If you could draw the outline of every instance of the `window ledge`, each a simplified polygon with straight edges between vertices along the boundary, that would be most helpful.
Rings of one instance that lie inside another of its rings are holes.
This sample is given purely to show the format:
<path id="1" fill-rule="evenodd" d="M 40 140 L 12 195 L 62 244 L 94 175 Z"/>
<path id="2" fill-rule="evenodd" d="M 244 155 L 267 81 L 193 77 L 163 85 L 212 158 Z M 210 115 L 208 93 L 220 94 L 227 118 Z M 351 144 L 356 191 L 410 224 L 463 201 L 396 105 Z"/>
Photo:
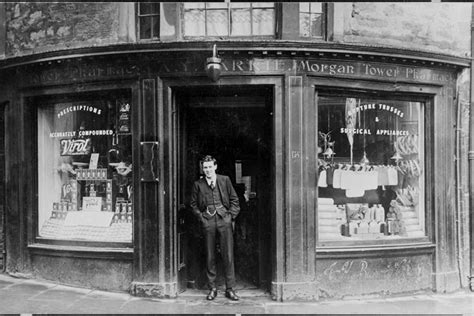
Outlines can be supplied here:
<path id="1" fill-rule="evenodd" d="M 358 245 L 323 246 L 325 247 L 320 246 L 316 248 L 316 254 L 317 258 L 351 257 L 376 257 L 383 255 L 390 254 L 391 256 L 406 255 L 412 255 L 431 254 L 434 252 L 436 245 L 429 241 L 422 239 L 417 242 L 413 241 L 413 242 L 386 244 Z"/>
<path id="2" fill-rule="evenodd" d="M 55 256 L 79 258 L 109 259 L 126 260 L 133 260 L 133 248 L 117 247 L 99 247 L 68 245 L 58 245 L 38 243 L 34 243 L 27 246 L 32 254 L 39 255 Z"/>

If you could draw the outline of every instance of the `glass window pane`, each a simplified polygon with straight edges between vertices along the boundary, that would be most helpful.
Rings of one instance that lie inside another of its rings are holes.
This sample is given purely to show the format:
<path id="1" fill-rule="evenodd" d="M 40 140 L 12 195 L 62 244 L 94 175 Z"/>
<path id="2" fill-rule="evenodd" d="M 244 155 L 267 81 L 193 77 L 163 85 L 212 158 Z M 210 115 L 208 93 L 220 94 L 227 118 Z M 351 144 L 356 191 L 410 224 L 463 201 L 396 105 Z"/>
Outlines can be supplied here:
<path id="1" fill-rule="evenodd" d="M 313 2 L 311 3 L 310 4 L 310 12 L 313 13 L 322 13 L 322 3 L 317 2 Z"/>
<path id="2" fill-rule="evenodd" d="M 231 15 L 232 13 L 232 17 L 231 34 L 233 36 L 250 36 L 251 34 L 250 13 L 250 9 L 239 9 L 237 10 L 232 10 Z"/>
<path id="3" fill-rule="evenodd" d="M 322 16 L 321 14 L 311 14 L 311 36 L 322 36 L 322 24 L 323 26 Z"/>
<path id="4" fill-rule="evenodd" d="M 255 2 L 257 3 L 252 3 L 252 7 L 255 8 L 274 8 L 274 3 L 272 2 Z"/>
<path id="5" fill-rule="evenodd" d="M 253 9 L 253 35 L 274 35 L 275 30 L 274 19 L 274 9 Z"/>
<path id="6" fill-rule="evenodd" d="M 139 11 L 141 15 L 146 14 L 151 14 L 152 12 L 152 3 L 139 3 Z"/>
<path id="7" fill-rule="evenodd" d="M 221 10 L 212 10 L 207 12 L 207 36 L 229 36 L 228 23 L 228 18 L 227 11 Z"/>
<path id="8" fill-rule="evenodd" d="M 157 16 L 152 18 L 152 37 L 155 38 L 159 38 L 159 29 L 160 25 L 159 20 L 159 16 Z"/>
<path id="9" fill-rule="evenodd" d="M 246 2 L 231 2 L 231 8 L 250 8 L 250 3 Z"/>
<path id="10" fill-rule="evenodd" d="M 205 3 L 201 2 L 183 2 L 185 10 L 186 9 L 204 9 L 205 7 Z"/>
<path id="11" fill-rule="evenodd" d="M 140 17 L 139 20 L 140 35 L 140 39 L 150 39 L 151 37 L 151 28 L 152 18 L 150 17 Z"/>
<path id="12" fill-rule="evenodd" d="M 107 96 L 82 98 L 81 101 L 54 102 L 38 105 L 38 236 L 52 239 L 115 242 L 132 242 L 133 209 L 131 130 L 131 106 L 129 97 Z"/>
<path id="13" fill-rule="evenodd" d="M 224 2 L 207 2 L 206 4 L 206 8 L 209 9 L 226 9 L 228 8 L 228 4 Z"/>
<path id="14" fill-rule="evenodd" d="M 318 220 L 320 240 L 374 240 L 395 239 L 425 236 L 424 225 L 424 149 L 423 103 L 390 99 L 370 99 L 354 97 L 344 97 L 327 96 L 318 98 L 318 134 L 317 138 L 319 167 L 317 180 L 318 186 Z"/>
<path id="15" fill-rule="evenodd" d="M 299 11 L 301 12 L 308 13 L 309 11 L 309 3 L 307 2 L 301 2 L 299 5 Z"/>
<path id="16" fill-rule="evenodd" d="M 155 14 L 159 14 L 160 12 L 160 4 L 159 2 L 155 2 L 153 3 L 152 4 L 152 12 L 150 13 Z"/>
<path id="17" fill-rule="evenodd" d="M 311 36 L 310 27 L 311 27 L 310 18 L 310 14 L 306 13 L 300 13 L 300 20 L 299 18 L 300 26 L 300 36 L 308 37 Z"/>
<path id="18" fill-rule="evenodd" d="M 184 36 L 205 36 L 205 16 L 204 11 L 200 10 L 191 10 L 186 12 L 185 11 L 184 20 Z"/>

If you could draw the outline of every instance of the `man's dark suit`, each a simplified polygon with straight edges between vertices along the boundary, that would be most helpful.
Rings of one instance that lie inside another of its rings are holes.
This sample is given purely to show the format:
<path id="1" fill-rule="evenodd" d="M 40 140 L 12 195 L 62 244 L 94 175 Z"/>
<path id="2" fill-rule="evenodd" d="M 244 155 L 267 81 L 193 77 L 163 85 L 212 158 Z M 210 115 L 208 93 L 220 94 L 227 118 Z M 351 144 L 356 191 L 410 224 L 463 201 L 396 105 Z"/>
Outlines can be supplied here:
<path id="1" fill-rule="evenodd" d="M 198 217 L 203 226 L 206 248 L 207 275 L 209 288 L 215 288 L 216 270 L 215 250 L 216 246 L 216 229 L 219 233 L 221 252 L 225 270 L 226 288 L 233 288 L 235 284 L 234 259 L 233 252 L 233 233 L 232 222 L 237 216 L 240 210 L 238 197 L 229 178 L 226 176 L 216 174 L 216 181 L 217 184 L 215 190 L 219 191 L 220 197 L 224 208 L 217 209 L 217 213 L 213 216 L 206 211 L 208 206 L 212 204 L 213 197 L 212 190 L 204 177 L 194 182 L 191 198 L 191 205 L 193 213 Z"/>

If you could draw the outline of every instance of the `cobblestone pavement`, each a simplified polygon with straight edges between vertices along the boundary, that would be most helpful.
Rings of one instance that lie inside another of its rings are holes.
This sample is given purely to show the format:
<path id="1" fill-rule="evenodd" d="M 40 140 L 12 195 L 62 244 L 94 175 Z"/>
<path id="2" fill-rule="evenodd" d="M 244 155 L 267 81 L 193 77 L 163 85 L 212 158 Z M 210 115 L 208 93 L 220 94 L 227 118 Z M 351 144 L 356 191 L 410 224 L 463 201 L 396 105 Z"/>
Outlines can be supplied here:
<path id="1" fill-rule="evenodd" d="M 176 299 L 154 299 L 133 297 L 126 293 L 108 292 L 60 285 L 44 281 L 12 277 L 6 274 L 0 274 L 0 314 L 54 313 L 59 314 L 67 313 L 84 314 L 236 314 L 386 314 L 443 314 L 474 315 L 474 293 L 464 290 L 448 294 L 421 294 L 401 297 L 381 298 L 364 298 L 332 301 L 306 302 L 280 302 L 272 301 L 270 297 L 260 292 L 252 291 L 240 291 L 241 300 L 237 302 L 228 301 L 221 291 L 215 301 L 209 302 L 204 299 L 206 291 L 187 291 Z"/>

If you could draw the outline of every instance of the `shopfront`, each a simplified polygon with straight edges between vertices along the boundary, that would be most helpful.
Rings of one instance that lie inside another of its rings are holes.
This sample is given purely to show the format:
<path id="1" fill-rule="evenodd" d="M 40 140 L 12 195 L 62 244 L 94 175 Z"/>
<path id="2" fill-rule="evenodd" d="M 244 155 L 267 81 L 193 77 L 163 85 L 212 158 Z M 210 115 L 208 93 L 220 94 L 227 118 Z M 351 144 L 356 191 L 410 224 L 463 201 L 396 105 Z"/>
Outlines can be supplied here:
<path id="1" fill-rule="evenodd" d="M 180 44 L 163 49 L 156 45 L 125 48 L 106 55 L 98 50 L 85 51 L 82 57 L 45 55 L 42 61 L 26 60 L 6 65 L 2 71 L 13 78 L 6 88 L 13 91 L 6 123 L 7 160 L 7 270 L 30 273 L 41 278 L 102 289 L 127 290 L 138 296 L 174 297 L 191 288 L 204 288 L 201 236 L 188 208 L 191 183 L 200 176 L 199 159 L 209 153 L 218 159 L 218 172 L 229 175 L 239 195 L 242 211 L 235 225 L 235 244 L 238 290 L 259 289 L 277 300 L 335 298 L 358 295 L 456 289 L 460 281 L 455 262 L 454 211 L 454 138 L 456 75 L 468 64 L 462 59 L 436 55 L 359 50 L 344 48 L 334 50 L 261 47 L 247 42 L 249 47 L 217 46 L 222 62 L 212 81 L 203 67 L 212 50 L 196 44 L 192 51 Z"/>

